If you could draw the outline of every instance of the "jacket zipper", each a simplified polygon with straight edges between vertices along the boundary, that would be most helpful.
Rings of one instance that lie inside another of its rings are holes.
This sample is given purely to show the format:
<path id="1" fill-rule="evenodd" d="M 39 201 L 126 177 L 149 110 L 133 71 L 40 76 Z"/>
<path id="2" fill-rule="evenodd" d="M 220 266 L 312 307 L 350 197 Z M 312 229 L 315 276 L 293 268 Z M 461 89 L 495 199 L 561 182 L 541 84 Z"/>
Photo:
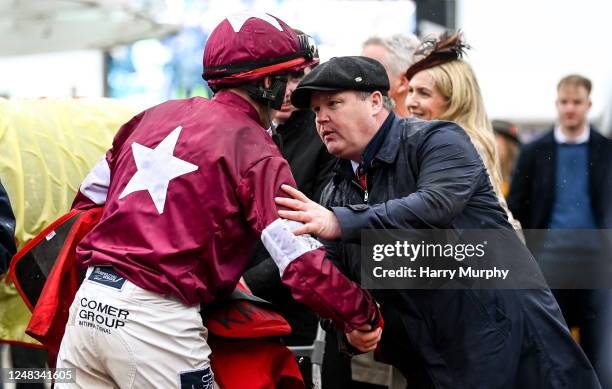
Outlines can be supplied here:
<path id="1" fill-rule="evenodd" d="M 363 192 L 363 200 L 365 204 L 367 204 L 369 195 L 368 190 L 363 189 L 360 184 L 353 180 L 351 180 L 351 183 L 357 188 L 361 191 Z"/>

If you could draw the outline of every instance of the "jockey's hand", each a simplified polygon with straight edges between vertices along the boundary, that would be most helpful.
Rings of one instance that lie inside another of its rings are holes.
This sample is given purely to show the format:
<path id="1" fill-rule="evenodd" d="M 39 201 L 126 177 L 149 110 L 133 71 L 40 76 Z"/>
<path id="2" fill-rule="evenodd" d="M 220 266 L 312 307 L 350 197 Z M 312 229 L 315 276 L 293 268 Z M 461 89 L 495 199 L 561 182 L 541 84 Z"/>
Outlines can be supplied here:
<path id="1" fill-rule="evenodd" d="M 374 330 L 372 330 L 370 325 L 366 324 L 349 333 L 346 334 L 348 340 L 351 345 L 357 349 L 362 352 L 367 352 L 375 350 L 377 345 L 381 338 L 382 332 L 382 328 L 378 327 Z"/>

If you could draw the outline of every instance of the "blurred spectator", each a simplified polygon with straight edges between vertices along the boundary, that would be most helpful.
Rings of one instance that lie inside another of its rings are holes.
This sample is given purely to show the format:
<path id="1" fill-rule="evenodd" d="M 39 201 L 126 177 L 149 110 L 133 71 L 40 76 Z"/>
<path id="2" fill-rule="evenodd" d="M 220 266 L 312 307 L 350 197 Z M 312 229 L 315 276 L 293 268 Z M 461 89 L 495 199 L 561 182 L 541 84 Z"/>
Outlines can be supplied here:
<path id="1" fill-rule="evenodd" d="M 522 147 L 513 178 L 508 202 L 511 209 L 526 229 L 577 230 L 607 229 L 612 227 L 608 216 L 612 208 L 608 190 L 610 163 L 610 142 L 588 123 L 587 114 L 591 106 L 591 81 L 581 75 L 568 75 L 558 82 L 556 106 L 558 114 L 558 122 L 555 127 L 539 139 Z M 580 327 L 580 343 L 596 370 L 604 389 L 612 389 L 612 326 L 609 308 L 612 303 L 610 289 L 602 290 L 553 290 L 569 327 L 576 326 Z M 592 244 L 583 239 L 585 235 L 570 232 L 561 236 L 562 232 L 548 232 L 543 244 L 527 241 L 551 283 L 551 274 L 559 274 L 558 267 L 574 264 L 576 272 L 565 272 L 569 280 L 579 272 L 588 271 L 589 258 L 594 254 Z"/>
<path id="2" fill-rule="evenodd" d="M 15 220 L 8 196 L 8 195 L 0 182 L 0 276 L 8 270 L 10 260 L 16 251 L 14 239 Z M 2 345 L 0 345 L 0 358 L 2 353 Z M 0 389 L 4 384 L 0 381 Z M 0 361 L 0 367 L 2 367 L 2 361 Z"/>
<path id="3" fill-rule="evenodd" d="M 516 229 L 520 229 L 520 225 L 513 217 L 509 210 L 504 196 L 501 172 L 492 125 L 487 115 L 477 79 L 471 66 L 461 58 L 466 47 L 460 36 L 457 42 L 450 44 L 456 46 L 447 50 L 457 50 L 458 59 L 448 62 L 441 62 L 435 56 L 427 55 L 434 43 L 426 41 L 415 55 L 416 58 L 424 54 L 425 58 L 417 62 L 407 70 L 406 75 L 409 81 L 408 94 L 406 103 L 411 115 L 420 119 L 429 120 L 446 120 L 455 122 L 461 126 L 467 133 L 483 161 L 500 204 L 505 211 L 510 222 Z"/>
<path id="4" fill-rule="evenodd" d="M 502 192 L 506 199 L 509 193 L 511 178 L 513 173 L 521 143 L 518 133 L 518 128 L 510 122 L 499 120 L 493 120 L 492 124 L 496 139 L 502 179 Z"/>
<path id="5" fill-rule="evenodd" d="M 408 91 L 408 80 L 405 75 L 406 70 L 411 66 L 414 52 L 420 43 L 417 37 L 413 35 L 396 34 L 390 37 L 384 37 L 372 36 L 363 43 L 361 55 L 377 60 L 384 66 L 390 81 L 390 85 L 389 96 L 394 100 L 395 104 L 394 112 L 401 117 L 408 117 L 410 114 L 405 102 Z"/>
<path id="6" fill-rule="evenodd" d="M 15 254 L 16 250 L 15 239 L 15 219 L 7 193 L 0 181 L 0 276 L 8 270 L 11 257 Z"/>
<path id="7" fill-rule="evenodd" d="M 6 272 L 9 266 L 10 260 L 16 251 L 15 238 L 15 219 L 8 195 L 2 184 L 0 182 L 0 275 Z M 10 352 L 12 363 L 14 368 L 40 368 L 45 366 L 46 358 L 46 353 L 42 350 L 23 346 L 11 345 Z M 16 389 L 32 388 L 44 388 L 43 383 L 33 384 L 27 384 L 21 383 L 16 385 Z"/>

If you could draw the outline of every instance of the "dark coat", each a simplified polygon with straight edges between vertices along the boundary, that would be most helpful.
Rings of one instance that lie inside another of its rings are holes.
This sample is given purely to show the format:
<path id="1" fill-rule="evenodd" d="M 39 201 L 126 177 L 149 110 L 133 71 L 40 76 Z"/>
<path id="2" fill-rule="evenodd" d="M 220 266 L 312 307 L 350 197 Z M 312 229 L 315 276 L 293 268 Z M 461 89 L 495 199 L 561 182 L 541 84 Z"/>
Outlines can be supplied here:
<path id="1" fill-rule="evenodd" d="M 383 358 L 397 367 L 409 378 L 419 381 L 416 387 L 457 388 L 600 388 L 588 360 L 572 339 L 550 290 L 544 288 L 536 290 L 416 290 L 400 289 L 371 291 L 381 305 L 385 327 L 380 345 Z M 351 174 L 349 161 L 339 161 L 334 177 L 323 194 L 322 202 L 333 209 L 342 227 L 342 242 L 328 243 L 328 252 L 334 262 L 355 280 L 360 280 L 361 258 L 360 233 L 362 229 L 495 229 L 510 230 L 515 235 L 495 195 L 483 164 L 466 133 L 454 123 L 395 118 L 385 139 L 368 170 L 368 203 L 364 204 L 364 193 Z M 518 238 L 503 244 L 514 245 L 532 259 Z"/>
<path id="2" fill-rule="evenodd" d="M 315 126 L 315 113 L 310 110 L 295 110 L 286 122 L 278 127 L 276 140 L 284 158 L 288 161 L 298 189 L 312 199 L 318 201 L 322 191 L 331 178 L 333 165 L 336 159 L 327 152 L 326 148 L 317 134 Z M 298 303 L 292 298 L 288 288 L 281 283 L 277 265 L 272 260 L 262 243 L 258 243 L 251 259 L 251 267 L 244 275 L 245 280 L 255 295 L 272 302 L 288 321 L 292 325 L 293 332 L 284 339 L 288 345 L 298 345 L 311 344 L 315 337 L 318 321 L 316 315 L 304 305 Z"/>
<path id="3" fill-rule="evenodd" d="M 580 344 L 594 366 L 604 388 L 612 388 L 612 340 L 609 329 L 612 325 L 612 292 L 609 288 L 612 271 L 610 264 L 610 253 L 612 249 L 608 229 L 612 228 L 612 142 L 591 126 L 588 148 L 588 163 L 583 172 L 588 175 L 588 192 L 596 226 L 601 232 L 589 230 L 580 233 L 560 231 L 551 241 L 548 230 L 556 201 L 557 169 L 557 146 L 553 130 L 532 142 L 522 147 L 517 163 L 508 200 L 509 208 L 525 229 L 527 244 L 539 260 L 552 287 L 564 287 L 554 291 L 565 317 L 570 326 L 580 326 Z"/>
<path id="4" fill-rule="evenodd" d="M 7 193 L 0 182 L 0 275 L 7 270 L 10 262 L 11 257 L 15 254 L 16 250 L 15 243 L 15 219 Z"/>
<path id="5" fill-rule="evenodd" d="M 555 200 L 556 164 L 556 146 L 553 130 L 538 139 L 522 147 L 513 176 L 508 202 L 509 208 L 525 229 L 543 229 L 548 228 L 552 215 L 552 210 Z M 610 206 L 610 184 L 612 160 L 610 141 L 592 127 L 588 143 L 589 157 L 588 173 L 589 177 L 589 191 L 597 228 L 612 228 L 612 206 Z"/>
<path id="6" fill-rule="evenodd" d="M 293 112 L 287 121 L 276 128 L 281 140 L 281 153 L 288 162 L 299 190 L 314 201 L 319 202 L 322 191 L 331 178 L 333 168 L 336 158 L 329 153 L 317 133 L 315 125 L 315 113 L 310 110 L 298 110 Z"/>

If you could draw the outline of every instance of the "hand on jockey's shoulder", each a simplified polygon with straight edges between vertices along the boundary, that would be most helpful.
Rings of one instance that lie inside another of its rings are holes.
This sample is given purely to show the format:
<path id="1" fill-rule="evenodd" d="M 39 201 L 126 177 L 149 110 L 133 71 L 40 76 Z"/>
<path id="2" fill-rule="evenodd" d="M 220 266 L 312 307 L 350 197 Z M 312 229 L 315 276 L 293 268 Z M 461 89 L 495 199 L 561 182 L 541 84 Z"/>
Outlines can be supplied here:
<path id="1" fill-rule="evenodd" d="M 303 225 L 293 230 L 294 235 L 311 234 L 326 240 L 333 240 L 341 238 L 341 228 L 337 218 L 333 212 L 310 199 L 300 191 L 288 185 L 282 185 L 282 189 L 291 197 L 277 197 L 275 200 L 278 205 L 288 208 L 290 210 L 279 210 L 279 216 L 283 218 L 303 223 Z"/>

